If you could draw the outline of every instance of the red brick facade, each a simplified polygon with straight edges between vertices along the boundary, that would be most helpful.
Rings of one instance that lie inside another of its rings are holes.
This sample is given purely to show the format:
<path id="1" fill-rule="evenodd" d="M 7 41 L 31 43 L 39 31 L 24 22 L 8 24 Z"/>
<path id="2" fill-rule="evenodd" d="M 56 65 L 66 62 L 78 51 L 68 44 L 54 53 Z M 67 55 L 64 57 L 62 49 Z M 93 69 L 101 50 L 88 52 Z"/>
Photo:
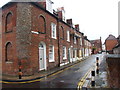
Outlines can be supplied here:
<path id="1" fill-rule="evenodd" d="M 102 51 L 102 43 L 101 39 L 97 39 L 95 40 L 91 40 L 92 46 L 92 54 L 96 54 Z"/>
<path id="2" fill-rule="evenodd" d="M 19 66 L 23 67 L 22 68 L 23 75 L 29 75 L 33 74 L 42 70 L 48 70 L 69 63 L 71 63 L 84 57 L 84 38 L 83 33 L 80 32 L 78 27 L 80 26 L 78 24 L 76 28 L 74 28 L 69 24 L 58 18 L 60 17 L 53 14 L 52 14 L 48 11 L 40 6 L 40 4 L 31 2 L 32 3 L 11 3 L 11 2 L 2 7 L 2 58 L 2 65 L 3 65 L 2 69 L 3 74 L 13 75 L 17 75 L 19 70 Z M 49 61 L 51 52 L 52 52 L 54 59 L 53 61 Z M 56 31 L 52 31 L 52 25 L 53 23 L 56 27 Z M 52 33 L 56 33 L 56 38 L 52 38 Z M 76 38 L 76 42 L 75 44 L 74 37 Z M 90 49 L 90 45 L 86 48 Z M 68 38 L 69 36 L 70 40 L 69 42 Z M 52 45 L 52 51 L 50 48 Z M 66 55 L 64 59 L 63 56 Z M 89 54 L 87 55 L 90 55 L 90 51 Z M 79 43 L 81 43 L 82 40 L 82 44 Z M 65 50 L 62 49 L 64 48 Z M 54 55 L 53 53 L 54 50 Z M 81 41 L 80 40 L 81 37 Z"/>
<path id="3" fill-rule="evenodd" d="M 114 37 L 116 36 L 110 35 L 109 35 L 107 39 L 105 41 L 105 47 L 107 52 L 112 53 L 114 52 L 112 51 L 114 47 L 118 44 L 117 38 Z"/>

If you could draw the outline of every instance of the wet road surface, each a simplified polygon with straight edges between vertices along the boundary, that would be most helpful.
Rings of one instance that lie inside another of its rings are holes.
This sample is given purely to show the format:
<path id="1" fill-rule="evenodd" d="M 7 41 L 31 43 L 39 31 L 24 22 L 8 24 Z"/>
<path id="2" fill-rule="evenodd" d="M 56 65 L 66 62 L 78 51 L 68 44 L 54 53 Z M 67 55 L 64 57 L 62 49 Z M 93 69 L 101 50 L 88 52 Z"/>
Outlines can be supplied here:
<path id="1" fill-rule="evenodd" d="M 102 60 L 103 54 L 96 54 L 98 55 L 93 55 L 91 56 L 87 59 L 77 64 L 72 67 L 67 69 L 60 73 L 55 75 L 53 75 L 46 77 L 43 79 L 37 82 L 32 83 L 16 84 L 2 84 L 3 88 L 77 88 L 78 83 L 81 79 L 89 70 L 89 69 L 95 65 L 96 57 L 100 57 L 101 61 Z"/>

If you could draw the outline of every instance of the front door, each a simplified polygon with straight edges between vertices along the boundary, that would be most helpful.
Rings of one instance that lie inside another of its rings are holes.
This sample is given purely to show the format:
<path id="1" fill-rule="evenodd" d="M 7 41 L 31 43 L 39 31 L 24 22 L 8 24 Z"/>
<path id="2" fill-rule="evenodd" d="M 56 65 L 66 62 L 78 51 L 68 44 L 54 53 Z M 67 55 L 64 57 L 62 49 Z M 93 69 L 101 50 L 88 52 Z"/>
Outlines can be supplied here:
<path id="1" fill-rule="evenodd" d="M 45 69 L 45 65 L 44 54 L 44 48 L 43 44 L 40 44 L 39 49 L 39 70 L 44 70 Z"/>

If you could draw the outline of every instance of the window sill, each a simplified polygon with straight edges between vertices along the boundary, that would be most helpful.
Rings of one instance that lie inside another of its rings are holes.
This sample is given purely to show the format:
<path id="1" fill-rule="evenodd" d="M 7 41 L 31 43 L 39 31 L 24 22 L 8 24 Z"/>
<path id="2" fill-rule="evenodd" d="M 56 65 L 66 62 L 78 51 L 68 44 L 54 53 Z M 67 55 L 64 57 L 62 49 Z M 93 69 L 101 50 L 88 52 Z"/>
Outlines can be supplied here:
<path id="1" fill-rule="evenodd" d="M 49 60 L 49 62 L 55 62 L 55 60 Z"/>
<path id="2" fill-rule="evenodd" d="M 71 42 L 69 41 L 67 40 L 67 42 Z"/>
<path id="3" fill-rule="evenodd" d="M 6 61 L 7 64 L 12 64 L 14 62 L 10 61 Z"/>
<path id="4" fill-rule="evenodd" d="M 68 59 L 66 57 L 62 59 Z"/>
<path id="5" fill-rule="evenodd" d="M 52 37 L 52 39 L 58 39 L 56 37 Z"/>

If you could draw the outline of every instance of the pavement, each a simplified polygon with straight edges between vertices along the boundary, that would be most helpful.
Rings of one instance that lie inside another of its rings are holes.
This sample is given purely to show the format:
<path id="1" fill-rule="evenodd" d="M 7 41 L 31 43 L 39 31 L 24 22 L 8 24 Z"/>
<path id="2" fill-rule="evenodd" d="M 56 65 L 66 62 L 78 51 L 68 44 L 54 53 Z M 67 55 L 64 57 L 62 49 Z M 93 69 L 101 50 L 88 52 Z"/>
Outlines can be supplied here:
<path id="1" fill-rule="evenodd" d="M 91 75 L 91 71 L 95 71 L 96 68 L 96 66 L 93 67 L 87 74 L 83 81 L 84 81 L 83 85 L 82 85 L 78 88 L 82 88 L 84 90 L 84 89 L 88 89 L 88 90 L 92 88 L 102 88 L 100 89 L 106 88 L 110 88 L 108 86 L 107 75 L 107 71 L 106 58 L 105 59 L 106 55 L 104 55 L 104 57 L 99 58 L 101 59 L 99 65 L 99 74 L 98 74 L 95 72 L 95 77 L 92 77 Z M 95 86 L 91 86 L 91 81 L 95 81 Z"/>
<path id="2" fill-rule="evenodd" d="M 33 74 L 35 75 L 27 76 L 22 76 L 22 80 L 21 78 L 20 80 L 18 76 L 14 76 L 2 75 L 2 78 L 1 79 L 3 83 L 10 82 L 22 82 L 35 80 L 43 78 L 51 75 L 55 73 L 60 72 L 65 69 L 74 65 L 81 62 L 82 61 L 88 58 L 89 58 L 89 56 L 80 60 L 78 60 L 74 62 L 67 64 L 63 66 L 59 67 L 46 71 L 42 71 L 38 73 Z"/>

